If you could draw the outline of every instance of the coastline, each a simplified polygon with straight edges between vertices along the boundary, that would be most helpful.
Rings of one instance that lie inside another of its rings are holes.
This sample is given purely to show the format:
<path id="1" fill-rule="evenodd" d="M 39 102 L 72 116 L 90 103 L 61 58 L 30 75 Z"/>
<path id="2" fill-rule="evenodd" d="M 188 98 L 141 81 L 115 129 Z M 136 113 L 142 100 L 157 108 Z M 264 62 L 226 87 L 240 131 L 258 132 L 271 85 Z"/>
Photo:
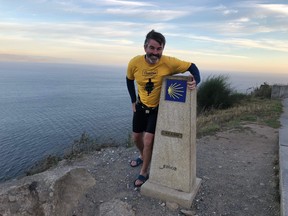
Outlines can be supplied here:
<path id="1" fill-rule="evenodd" d="M 208 216 L 215 215 L 245 215 L 278 216 L 280 210 L 278 185 L 277 181 L 278 177 L 277 172 L 278 142 L 278 130 L 270 127 L 257 124 L 244 125 L 242 129 L 237 128 L 231 129 L 197 139 L 197 177 L 201 177 L 203 181 L 190 209 L 184 209 L 172 203 L 166 203 L 160 200 L 148 198 L 141 195 L 138 190 L 134 190 L 133 183 L 139 172 L 139 168 L 130 168 L 128 161 L 132 158 L 138 157 L 138 153 L 135 147 L 128 148 L 124 147 L 115 147 L 105 148 L 100 151 L 89 154 L 74 160 L 65 160 L 59 163 L 56 168 L 44 172 L 52 172 L 63 167 L 70 167 L 84 168 L 95 180 L 95 185 L 90 187 L 87 191 L 80 196 L 78 202 L 70 209 L 73 214 L 87 216 L 100 215 L 104 205 L 110 207 L 114 215 L 120 215 L 120 211 L 139 216 L 150 215 L 169 216 L 182 214 L 185 212 L 194 215 Z M 3 190 L 7 191 L 7 184 L 15 188 L 16 181 L 8 183 L 0 184 L 0 199 L 4 197 Z M 0 214 L 4 213 L 1 207 L 5 206 L 5 202 L 0 203 Z M 28 177 L 33 181 L 33 175 Z M 41 194 L 39 190 L 37 194 Z M 35 175 L 41 175 L 41 173 Z"/>

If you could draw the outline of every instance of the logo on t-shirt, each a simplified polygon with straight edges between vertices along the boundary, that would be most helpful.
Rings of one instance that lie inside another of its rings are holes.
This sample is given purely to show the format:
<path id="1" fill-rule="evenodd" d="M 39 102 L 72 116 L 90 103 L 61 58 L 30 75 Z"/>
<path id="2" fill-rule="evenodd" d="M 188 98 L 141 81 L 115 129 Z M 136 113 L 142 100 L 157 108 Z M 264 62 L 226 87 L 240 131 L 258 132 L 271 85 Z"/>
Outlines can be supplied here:
<path id="1" fill-rule="evenodd" d="M 147 91 L 148 97 L 149 95 L 153 90 L 154 88 L 154 83 L 150 80 L 152 79 L 150 77 L 149 79 L 145 86 L 145 90 Z"/>
<path id="2" fill-rule="evenodd" d="M 155 70 L 151 71 L 147 70 L 143 70 L 142 73 L 143 76 L 150 76 L 150 77 L 154 76 L 158 74 L 158 73 L 157 69 L 155 72 Z"/>

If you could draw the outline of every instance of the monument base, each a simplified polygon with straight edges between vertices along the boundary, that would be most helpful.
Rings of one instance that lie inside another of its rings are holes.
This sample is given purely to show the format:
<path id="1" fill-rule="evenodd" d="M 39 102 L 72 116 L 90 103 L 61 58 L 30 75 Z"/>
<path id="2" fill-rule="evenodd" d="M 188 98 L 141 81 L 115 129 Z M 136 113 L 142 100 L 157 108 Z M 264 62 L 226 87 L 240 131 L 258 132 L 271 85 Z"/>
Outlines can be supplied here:
<path id="1" fill-rule="evenodd" d="M 185 192 L 176 190 L 159 184 L 150 182 L 149 180 L 142 185 L 141 188 L 141 194 L 145 195 L 146 196 L 159 199 L 164 201 L 168 201 L 176 203 L 183 207 L 187 208 L 191 208 L 193 200 L 195 197 L 198 190 L 200 186 L 201 180 L 200 178 L 196 178 L 196 182 L 190 193 Z"/>

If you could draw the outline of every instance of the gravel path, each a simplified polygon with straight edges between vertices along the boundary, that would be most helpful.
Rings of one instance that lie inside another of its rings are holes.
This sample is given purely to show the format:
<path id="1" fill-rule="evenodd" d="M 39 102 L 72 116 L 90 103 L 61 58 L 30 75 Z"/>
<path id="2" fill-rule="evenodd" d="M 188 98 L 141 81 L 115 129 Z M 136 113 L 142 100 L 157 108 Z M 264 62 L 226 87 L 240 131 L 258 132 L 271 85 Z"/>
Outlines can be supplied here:
<path id="1" fill-rule="evenodd" d="M 193 202 L 191 209 L 184 209 L 173 203 L 168 203 L 155 199 L 142 196 L 139 191 L 134 189 L 133 182 L 137 176 L 140 168 L 131 168 L 128 163 L 129 159 L 136 158 L 138 154 L 135 148 L 108 148 L 84 157 L 75 161 L 62 164 L 85 166 L 96 179 L 96 184 L 80 201 L 78 206 L 74 212 L 75 216 L 93 216 L 97 215 L 108 216 L 112 215 L 161 216 L 180 215 L 217 216 L 223 215 L 240 216 L 278 216 L 280 211 L 278 184 L 278 131 L 267 126 L 255 125 L 246 125 L 243 129 L 220 132 L 212 136 L 207 136 L 197 140 L 197 177 L 202 179 L 200 188 Z"/>

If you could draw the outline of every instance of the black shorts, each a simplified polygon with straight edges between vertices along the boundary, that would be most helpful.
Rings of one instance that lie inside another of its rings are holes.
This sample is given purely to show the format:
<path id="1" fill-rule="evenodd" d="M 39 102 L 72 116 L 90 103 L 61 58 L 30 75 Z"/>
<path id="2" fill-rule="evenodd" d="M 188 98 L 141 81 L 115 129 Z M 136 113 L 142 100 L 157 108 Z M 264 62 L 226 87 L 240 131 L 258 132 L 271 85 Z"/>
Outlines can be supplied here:
<path id="1" fill-rule="evenodd" d="M 148 132 L 154 134 L 155 134 L 156 126 L 158 111 L 158 107 L 154 108 L 148 108 L 139 103 L 136 103 L 136 112 L 134 112 L 133 119 L 133 132 L 138 133 L 144 132 Z"/>

